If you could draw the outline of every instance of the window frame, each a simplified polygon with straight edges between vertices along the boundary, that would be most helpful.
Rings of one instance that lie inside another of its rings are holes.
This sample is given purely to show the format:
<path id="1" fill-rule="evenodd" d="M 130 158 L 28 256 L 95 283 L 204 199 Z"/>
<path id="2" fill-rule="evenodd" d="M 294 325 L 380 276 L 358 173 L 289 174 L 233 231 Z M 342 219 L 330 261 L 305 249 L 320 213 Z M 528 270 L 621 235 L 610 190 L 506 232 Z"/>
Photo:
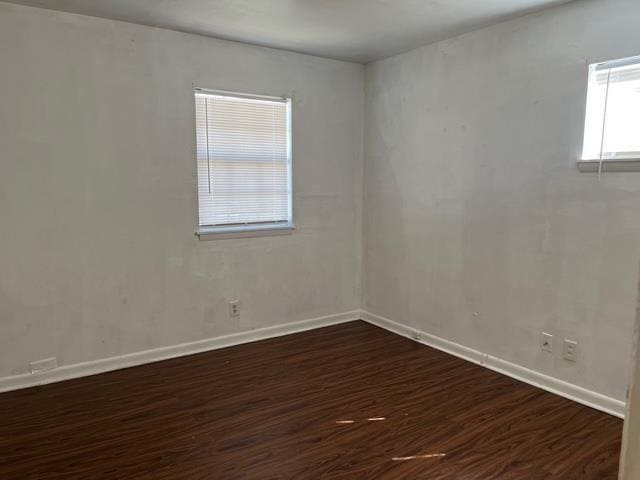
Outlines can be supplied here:
<path id="1" fill-rule="evenodd" d="M 630 65 L 638 65 L 640 68 L 640 54 L 611 60 L 592 62 L 587 62 L 587 80 L 585 101 L 583 131 L 582 129 L 583 138 L 582 149 L 580 158 L 577 162 L 578 171 L 585 173 L 622 172 L 640 172 L 640 156 L 628 155 L 623 155 L 627 153 L 632 154 L 639 152 L 619 152 L 621 156 L 609 155 L 605 155 L 604 152 L 600 152 L 600 158 L 586 158 L 585 155 L 587 126 L 589 117 L 588 104 L 588 100 L 590 92 L 592 77 L 598 71 L 622 67 Z"/>
<path id="2" fill-rule="evenodd" d="M 267 236 L 286 235 L 292 234 L 295 229 L 293 200 L 294 196 L 293 174 L 294 176 L 293 145 L 293 98 L 290 94 L 280 96 L 248 93 L 206 88 L 194 86 L 192 92 L 195 145 L 194 155 L 196 162 L 196 204 L 197 208 L 196 217 L 196 235 L 202 240 Z M 195 98 L 197 93 L 201 93 L 234 98 L 262 100 L 285 103 L 286 107 L 287 129 L 287 157 L 288 219 L 284 221 L 260 222 L 251 222 L 232 224 L 206 225 L 200 225 L 200 198 L 199 191 L 200 179 L 198 175 L 198 149 L 196 103 Z"/>

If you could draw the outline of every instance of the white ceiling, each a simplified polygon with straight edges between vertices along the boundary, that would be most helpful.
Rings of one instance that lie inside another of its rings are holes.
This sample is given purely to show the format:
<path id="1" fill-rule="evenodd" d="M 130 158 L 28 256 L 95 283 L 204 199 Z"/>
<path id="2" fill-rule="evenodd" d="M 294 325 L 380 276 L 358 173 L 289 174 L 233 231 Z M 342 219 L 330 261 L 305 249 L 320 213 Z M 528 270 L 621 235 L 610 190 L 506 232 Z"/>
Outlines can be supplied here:
<path id="1" fill-rule="evenodd" d="M 326 57 L 364 63 L 396 54 L 423 45 L 454 36 L 495 22 L 569 1 L 565 0 L 8 0 L 9 2 L 120 20 L 306 53 Z"/>

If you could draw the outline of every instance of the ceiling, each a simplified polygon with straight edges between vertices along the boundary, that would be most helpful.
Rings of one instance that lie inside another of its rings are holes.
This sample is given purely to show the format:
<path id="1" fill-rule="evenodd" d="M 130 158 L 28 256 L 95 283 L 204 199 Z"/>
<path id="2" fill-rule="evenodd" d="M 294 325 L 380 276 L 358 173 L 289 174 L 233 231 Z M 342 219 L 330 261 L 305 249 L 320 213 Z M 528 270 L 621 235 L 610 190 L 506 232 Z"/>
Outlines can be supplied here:
<path id="1" fill-rule="evenodd" d="M 565 0 L 9 0 L 10 2 L 167 28 L 180 31 L 295 51 L 314 55 L 362 63 L 386 57 L 506 19 L 569 1 Z"/>

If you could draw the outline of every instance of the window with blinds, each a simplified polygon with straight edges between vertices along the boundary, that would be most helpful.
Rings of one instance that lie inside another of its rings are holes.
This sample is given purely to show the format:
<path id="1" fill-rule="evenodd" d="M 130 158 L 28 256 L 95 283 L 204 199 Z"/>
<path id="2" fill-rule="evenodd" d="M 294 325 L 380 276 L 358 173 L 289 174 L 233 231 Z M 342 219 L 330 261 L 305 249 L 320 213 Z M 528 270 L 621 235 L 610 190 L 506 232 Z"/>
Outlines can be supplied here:
<path id="1" fill-rule="evenodd" d="M 640 56 L 626 59 L 590 65 L 583 151 L 583 160 L 601 160 L 640 159 Z"/>
<path id="2" fill-rule="evenodd" d="M 292 228 L 291 147 L 291 99 L 236 94 L 195 89 L 199 216 L 199 233 L 209 233 Z"/>

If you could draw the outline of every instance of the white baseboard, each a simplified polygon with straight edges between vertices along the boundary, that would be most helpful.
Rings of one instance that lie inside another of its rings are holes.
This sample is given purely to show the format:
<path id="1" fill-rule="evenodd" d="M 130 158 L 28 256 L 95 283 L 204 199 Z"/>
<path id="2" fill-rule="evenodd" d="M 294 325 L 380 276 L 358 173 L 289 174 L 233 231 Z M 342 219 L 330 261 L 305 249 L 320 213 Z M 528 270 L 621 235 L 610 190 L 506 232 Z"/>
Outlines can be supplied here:
<path id="1" fill-rule="evenodd" d="M 386 318 L 366 311 L 362 311 L 360 317 L 367 322 L 392 332 L 482 366 L 579 403 L 621 418 L 625 417 L 626 403 L 621 401 L 527 368 L 459 344 L 418 330 L 409 326 L 403 325 Z"/>
<path id="2" fill-rule="evenodd" d="M 352 311 L 258 329 L 234 334 L 138 352 L 98 360 L 63 366 L 45 372 L 24 374 L 0 378 L 0 392 L 4 392 L 62 381 L 164 360 L 261 340 L 319 328 L 360 319 L 360 310 Z"/>
<path id="3" fill-rule="evenodd" d="M 0 392 L 4 392 L 67 380 L 203 352 L 324 327 L 361 319 L 392 332 L 482 366 L 588 406 L 624 419 L 626 404 L 624 402 L 535 371 L 445 339 L 418 330 L 366 311 L 358 310 L 269 327 L 187 343 L 70 365 L 39 373 L 30 373 L 0 378 Z M 420 338 L 416 338 L 419 332 Z"/>

